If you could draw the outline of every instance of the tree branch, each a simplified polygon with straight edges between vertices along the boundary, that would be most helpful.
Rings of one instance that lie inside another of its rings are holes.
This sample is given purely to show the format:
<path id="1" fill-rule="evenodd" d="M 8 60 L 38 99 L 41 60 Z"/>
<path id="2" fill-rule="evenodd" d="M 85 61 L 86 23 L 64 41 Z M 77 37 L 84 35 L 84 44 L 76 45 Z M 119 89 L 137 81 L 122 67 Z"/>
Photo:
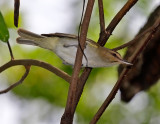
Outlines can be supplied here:
<path id="1" fill-rule="evenodd" d="M 87 79 L 88 79 L 89 75 L 91 72 L 92 68 L 85 68 L 81 76 L 79 81 L 78 82 L 78 89 L 76 101 L 74 111 L 76 107 L 76 105 L 77 105 L 83 90 L 85 84 Z M 118 23 L 115 23 L 115 20 L 119 20 L 120 21 L 129 10 L 135 3 L 134 4 L 129 2 L 130 3 L 127 3 L 127 6 L 130 6 L 128 7 L 127 8 L 126 5 L 124 5 L 125 7 L 122 7 L 126 9 L 124 9 L 119 10 L 121 11 L 123 10 L 123 13 L 119 12 L 111 22 L 107 28 L 106 29 L 106 30 L 111 28 L 112 30 L 113 31 L 115 27 L 116 27 Z M 102 33 L 98 41 L 99 41 L 98 43 L 102 46 L 104 46 L 103 41 L 104 39 L 101 37 L 105 36 L 103 37 L 108 37 L 108 38 L 110 37 L 110 33 Z M 134 1 L 136 0 L 129 0 L 134 2 L 136 2 Z M 133 4 L 132 6 L 129 4 Z M 106 31 L 108 32 L 111 30 Z M 137 0 L 136 1 L 137 2 Z"/>
<path id="2" fill-rule="evenodd" d="M 106 31 L 101 34 L 99 39 L 98 42 L 101 46 L 104 46 L 110 36 L 115 28 L 118 24 L 120 21 L 124 16 L 132 7 L 138 0 L 128 0 L 127 2 L 123 7 L 116 15 L 112 20 L 111 22 L 106 29 Z"/>
<path id="3" fill-rule="evenodd" d="M 131 68 L 127 68 L 123 69 L 123 70 L 118 80 L 110 93 L 100 108 L 90 123 L 91 124 L 95 124 L 99 119 L 105 110 L 114 98 L 120 86 L 122 81 L 125 77 L 129 71 L 130 69 Z M 160 19 L 152 26 L 154 27 L 152 31 L 147 34 L 149 35 L 145 34 L 148 36 L 145 37 L 143 42 L 139 46 L 133 54 L 129 59 L 128 61 L 132 63 L 134 63 L 135 62 L 137 58 L 144 49 L 148 43 L 154 35 L 157 30 L 160 26 Z"/>
<path id="4" fill-rule="evenodd" d="M 61 123 L 64 124 L 64 123 L 69 124 L 71 124 L 73 122 L 73 118 L 77 103 L 76 99 L 77 97 L 77 91 L 82 90 L 78 88 L 78 82 L 80 70 L 81 69 L 83 53 L 82 50 L 84 50 L 87 34 L 88 29 L 90 20 L 93 7 L 94 3 L 95 0 L 89 0 L 87 6 L 86 10 L 82 24 L 80 36 L 80 41 L 81 49 L 79 46 L 76 54 L 76 56 L 75 63 L 70 85 L 68 95 L 67 102 L 66 106 L 65 111 L 61 119 Z"/>
<path id="5" fill-rule="evenodd" d="M 26 71 L 22 77 L 19 81 L 13 84 L 7 88 L 1 91 L 0 90 L 0 94 L 6 93 L 15 87 L 22 83 L 28 75 L 30 70 L 30 66 L 25 66 Z"/>
<path id="6" fill-rule="evenodd" d="M 138 39 L 145 35 L 147 35 L 145 34 L 153 30 L 154 27 L 153 26 L 147 29 L 143 32 L 138 35 L 132 40 L 126 43 L 112 49 L 112 50 L 117 51 L 124 48 L 129 46 L 135 43 L 137 40 Z"/>
<path id="7" fill-rule="evenodd" d="M 9 41 L 7 41 L 8 48 L 10 53 L 11 59 L 12 60 L 14 60 L 13 52 L 12 51 Z"/>
<path id="8" fill-rule="evenodd" d="M 11 66 L 21 65 L 28 66 L 32 65 L 41 67 L 53 73 L 62 78 L 68 82 L 70 82 L 71 78 L 68 74 L 53 66 L 49 64 L 38 60 L 26 59 L 23 59 L 19 60 L 12 60 L 0 67 L 0 73 L 7 69 L 8 68 L 13 67 Z"/>
<path id="9" fill-rule="evenodd" d="M 104 32 L 105 30 L 105 24 L 104 13 L 103 4 L 103 0 L 98 0 L 98 4 L 99 8 L 98 6 L 99 10 L 99 14 L 100 24 L 100 33 Z"/>
<path id="10" fill-rule="evenodd" d="M 20 0 L 14 0 L 14 24 L 17 28 L 18 26 L 18 22 L 19 16 L 19 12 Z"/>

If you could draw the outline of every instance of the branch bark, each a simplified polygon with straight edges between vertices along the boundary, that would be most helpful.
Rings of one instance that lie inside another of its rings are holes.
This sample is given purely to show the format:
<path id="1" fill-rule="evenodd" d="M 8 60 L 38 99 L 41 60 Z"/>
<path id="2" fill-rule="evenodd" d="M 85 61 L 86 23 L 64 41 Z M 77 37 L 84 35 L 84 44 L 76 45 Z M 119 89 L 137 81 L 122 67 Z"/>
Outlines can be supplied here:
<path id="1" fill-rule="evenodd" d="M 82 60 L 83 54 L 82 50 L 84 50 L 87 34 L 90 20 L 93 8 L 94 2 L 96 0 L 89 0 L 87 6 L 86 10 L 82 24 L 80 36 L 80 46 L 78 48 L 76 55 L 75 63 L 70 85 L 68 95 L 67 102 L 66 106 L 65 111 L 61 119 L 61 124 L 72 124 L 75 110 L 77 105 L 77 95 L 78 97 L 77 91 L 81 90 L 83 89 L 79 89 L 78 86 L 79 75 L 82 63 Z M 80 47 L 81 45 L 81 49 Z"/>

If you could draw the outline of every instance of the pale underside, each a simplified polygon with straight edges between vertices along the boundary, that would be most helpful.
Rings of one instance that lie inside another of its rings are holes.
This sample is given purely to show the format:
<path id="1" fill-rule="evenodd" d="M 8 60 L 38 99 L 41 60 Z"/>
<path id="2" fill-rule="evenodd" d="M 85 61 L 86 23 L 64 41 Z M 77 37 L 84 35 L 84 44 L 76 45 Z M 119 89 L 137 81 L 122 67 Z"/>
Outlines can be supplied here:
<path id="1" fill-rule="evenodd" d="M 76 56 L 77 48 L 78 44 L 77 39 L 65 38 L 60 38 L 59 42 L 57 44 L 54 52 L 62 59 L 64 64 L 73 65 L 74 65 L 75 60 Z M 96 45 L 94 46 L 93 46 L 94 44 L 89 43 L 91 42 L 86 42 L 85 49 L 84 48 L 84 53 L 86 57 L 85 59 L 84 55 L 82 61 L 82 66 L 85 67 L 104 67 L 111 66 L 111 64 L 107 65 L 107 60 L 105 61 L 100 59 L 102 58 L 98 55 L 97 49 L 98 50 Z"/>

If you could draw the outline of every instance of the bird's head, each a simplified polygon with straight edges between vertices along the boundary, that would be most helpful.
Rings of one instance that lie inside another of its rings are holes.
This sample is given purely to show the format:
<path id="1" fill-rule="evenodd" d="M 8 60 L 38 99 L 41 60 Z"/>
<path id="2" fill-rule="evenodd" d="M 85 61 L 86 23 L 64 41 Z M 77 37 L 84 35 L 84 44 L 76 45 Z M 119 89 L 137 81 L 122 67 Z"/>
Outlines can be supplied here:
<path id="1" fill-rule="evenodd" d="M 133 64 L 128 62 L 124 60 L 123 59 L 119 53 L 115 51 L 102 47 L 101 46 L 100 50 L 101 48 L 100 53 L 103 59 L 111 65 L 123 64 L 128 65 L 133 65 Z"/>

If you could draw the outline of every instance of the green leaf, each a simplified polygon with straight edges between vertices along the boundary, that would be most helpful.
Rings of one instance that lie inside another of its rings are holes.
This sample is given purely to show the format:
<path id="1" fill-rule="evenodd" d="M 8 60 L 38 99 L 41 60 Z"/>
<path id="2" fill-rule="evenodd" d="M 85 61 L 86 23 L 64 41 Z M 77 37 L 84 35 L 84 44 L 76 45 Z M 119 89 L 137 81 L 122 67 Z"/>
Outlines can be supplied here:
<path id="1" fill-rule="evenodd" d="M 0 11 L 0 40 L 4 42 L 7 42 L 9 38 L 9 32 L 4 20 L 2 13 Z"/>

